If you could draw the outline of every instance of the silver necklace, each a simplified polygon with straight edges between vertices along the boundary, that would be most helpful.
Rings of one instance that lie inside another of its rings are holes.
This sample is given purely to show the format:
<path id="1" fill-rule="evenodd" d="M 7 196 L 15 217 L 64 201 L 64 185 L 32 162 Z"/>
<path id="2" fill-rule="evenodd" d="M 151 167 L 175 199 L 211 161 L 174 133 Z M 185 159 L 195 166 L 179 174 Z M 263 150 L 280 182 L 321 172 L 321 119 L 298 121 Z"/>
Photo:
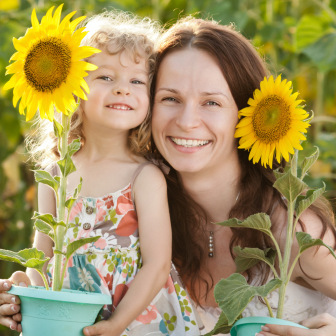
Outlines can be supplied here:
<path id="1" fill-rule="evenodd" d="M 213 257 L 214 255 L 214 232 L 216 232 L 223 228 L 224 227 L 221 227 L 215 231 L 210 231 L 209 238 L 209 250 L 208 257 Z M 237 196 L 235 202 L 236 203 L 239 197 L 240 193 L 240 191 L 239 191 Z"/>

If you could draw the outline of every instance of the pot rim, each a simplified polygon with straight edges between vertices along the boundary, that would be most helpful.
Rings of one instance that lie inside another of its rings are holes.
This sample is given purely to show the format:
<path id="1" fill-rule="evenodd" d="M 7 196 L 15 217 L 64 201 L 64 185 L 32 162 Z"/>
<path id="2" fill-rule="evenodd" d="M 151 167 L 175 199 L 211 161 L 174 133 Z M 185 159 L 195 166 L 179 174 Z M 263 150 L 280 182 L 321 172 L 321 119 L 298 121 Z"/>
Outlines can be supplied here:
<path id="1" fill-rule="evenodd" d="M 237 335 L 237 331 L 236 327 L 243 324 L 265 324 L 286 325 L 300 328 L 305 329 L 309 329 L 297 323 L 296 323 L 282 319 L 274 318 L 266 316 L 249 316 L 251 317 L 246 317 L 239 320 L 233 325 L 230 332 L 231 336 L 235 336 Z"/>
<path id="2" fill-rule="evenodd" d="M 75 303 L 96 304 L 112 305 L 112 300 L 110 295 L 103 294 L 99 293 L 95 293 L 83 291 L 66 289 L 62 289 L 62 291 L 51 291 L 53 290 L 46 291 L 45 287 L 39 286 L 32 286 L 24 287 L 13 285 L 12 284 L 12 288 L 7 292 L 15 295 L 34 298 L 55 301 L 71 302 Z"/>

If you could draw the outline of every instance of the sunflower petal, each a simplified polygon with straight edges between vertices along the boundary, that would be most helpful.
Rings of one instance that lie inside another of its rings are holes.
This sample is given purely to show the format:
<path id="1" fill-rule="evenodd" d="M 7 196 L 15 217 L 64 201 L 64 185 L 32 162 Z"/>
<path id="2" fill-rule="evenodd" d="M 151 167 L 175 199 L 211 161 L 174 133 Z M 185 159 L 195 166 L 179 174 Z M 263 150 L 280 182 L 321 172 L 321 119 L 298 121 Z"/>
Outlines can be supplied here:
<path id="1" fill-rule="evenodd" d="M 251 124 L 252 120 L 252 118 L 250 117 L 244 117 L 244 118 L 240 120 L 240 121 L 237 125 L 236 127 L 238 128 L 246 126 L 250 124 Z"/>
<path id="2" fill-rule="evenodd" d="M 80 17 L 79 17 L 71 22 L 70 24 L 70 28 L 71 32 L 74 32 L 75 29 L 78 24 L 86 18 L 86 16 L 82 16 Z"/>
<path id="3" fill-rule="evenodd" d="M 270 168 L 272 169 L 273 162 L 274 158 L 275 145 L 273 142 L 270 146 L 269 161 L 268 163 Z"/>
<path id="4" fill-rule="evenodd" d="M 248 134 L 252 132 L 253 132 L 253 128 L 252 124 L 248 124 L 247 126 L 244 126 L 240 128 L 236 129 L 234 136 L 236 138 L 238 138 Z"/>

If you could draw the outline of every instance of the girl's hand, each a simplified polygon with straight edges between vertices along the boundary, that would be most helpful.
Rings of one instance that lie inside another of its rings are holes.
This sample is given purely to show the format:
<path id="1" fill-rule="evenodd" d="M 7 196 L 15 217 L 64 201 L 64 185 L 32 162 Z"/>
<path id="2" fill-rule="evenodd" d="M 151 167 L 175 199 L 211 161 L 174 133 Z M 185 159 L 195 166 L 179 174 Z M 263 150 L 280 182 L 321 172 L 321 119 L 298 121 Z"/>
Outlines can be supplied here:
<path id="1" fill-rule="evenodd" d="M 278 325 L 270 325 L 268 324 L 261 328 L 264 330 L 256 335 L 273 336 L 334 336 L 336 328 L 336 318 L 326 313 L 325 314 L 321 314 L 305 320 L 301 324 L 306 327 L 311 329 L 308 330 L 294 327 Z"/>
<path id="2" fill-rule="evenodd" d="M 106 321 L 101 321 L 91 326 L 85 327 L 83 330 L 84 335 L 87 336 L 120 336 L 123 331 L 124 330 L 117 330 L 121 328 L 119 328 L 114 325 L 112 321 L 113 320 L 104 320 Z"/>
<path id="3" fill-rule="evenodd" d="M 7 293 L 6 292 L 10 289 L 13 284 L 21 286 L 26 287 L 31 284 L 30 280 L 26 273 L 18 271 L 14 273 L 9 280 L 0 279 L 0 324 L 5 326 L 13 330 L 20 332 L 23 330 L 20 323 L 22 318 L 20 312 L 20 300 L 17 296 Z"/>

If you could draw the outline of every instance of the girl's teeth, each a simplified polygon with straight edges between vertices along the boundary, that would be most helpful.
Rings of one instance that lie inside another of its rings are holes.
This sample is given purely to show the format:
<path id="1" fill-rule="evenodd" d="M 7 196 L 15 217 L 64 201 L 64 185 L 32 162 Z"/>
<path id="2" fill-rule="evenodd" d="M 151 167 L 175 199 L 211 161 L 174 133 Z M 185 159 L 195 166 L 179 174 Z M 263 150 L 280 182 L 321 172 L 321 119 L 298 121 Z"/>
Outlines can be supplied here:
<path id="1" fill-rule="evenodd" d="M 193 147 L 202 146 L 208 143 L 210 141 L 204 140 L 206 141 L 200 140 L 190 140 L 175 138 L 171 137 L 172 140 L 175 144 L 180 145 L 186 147 Z"/>
<path id="2" fill-rule="evenodd" d="M 109 107 L 115 108 L 115 109 L 130 110 L 130 108 L 126 106 L 122 105 L 110 105 Z"/>

